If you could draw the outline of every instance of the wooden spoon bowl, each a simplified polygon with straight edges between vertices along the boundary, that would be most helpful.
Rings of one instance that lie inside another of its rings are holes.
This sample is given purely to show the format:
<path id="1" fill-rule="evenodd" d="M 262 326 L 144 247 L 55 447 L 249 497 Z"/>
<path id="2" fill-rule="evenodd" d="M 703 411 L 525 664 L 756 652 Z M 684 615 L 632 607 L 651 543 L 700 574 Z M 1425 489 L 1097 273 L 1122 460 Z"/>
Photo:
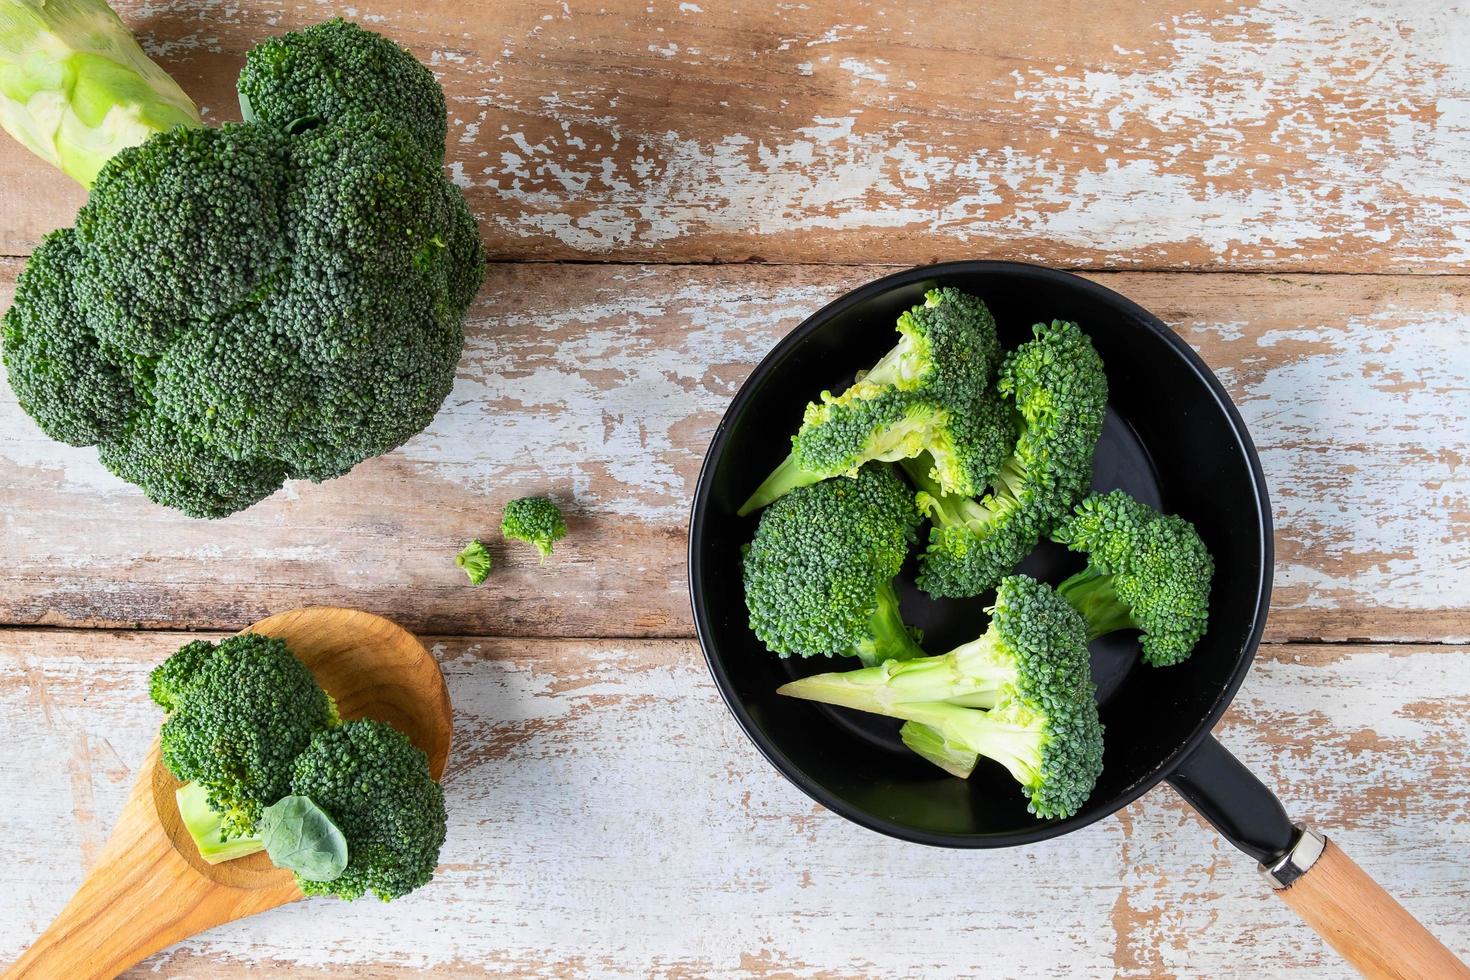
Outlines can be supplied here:
<path id="1" fill-rule="evenodd" d="M 180 785 L 160 762 L 158 742 L 155 738 L 104 852 L 76 895 L 42 936 L 6 973 L 6 977 L 110 978 L 165 947 L 215 926 L 302 898 L 290 872 L 274 867 L 264 852 L 212 866 L 203 860 L 178 815 L 174 794 Z M 432 776 L 442 778 L 453 732 L 448 690 L 437 663 L 413 635 L 387 619 L 359 611 L 336 608 L 309 608 L 273 615 L 246 630 L 284 639 L 336 701 L 343 719 L 368 718 L 391 723 L 427 754 Z"/>

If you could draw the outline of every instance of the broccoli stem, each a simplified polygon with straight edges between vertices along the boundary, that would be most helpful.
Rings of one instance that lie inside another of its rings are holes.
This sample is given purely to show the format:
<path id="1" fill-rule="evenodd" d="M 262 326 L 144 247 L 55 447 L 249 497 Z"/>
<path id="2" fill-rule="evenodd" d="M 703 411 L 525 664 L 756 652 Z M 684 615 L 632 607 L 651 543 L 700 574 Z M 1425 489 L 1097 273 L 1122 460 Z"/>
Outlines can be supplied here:
<path id="1" fill-rule="evenodd" d="M 1130 609 L 1117 597 L 1113 576 L 1090 565 L 1063 582 L 1057 589 L 1058 593 L 1082 614 L 1088 625 L 1088 640 L 1119 630 L 1137 628 Z"/>
<path id="2" fill-rule="evenodd" d="M 208 791 L 197 783 L 189 782 L 176 791 L 176 800 L 181 820 L 193 839 L 200 855 L 207 863 L 217 864 L 247 856 L 265 850 L 264 839 L 259 836 L 238 836 L 225 839 L 222 814 L 211 807 L 208 801 Z"/>
<path id="3" fill-rule="evenodd" d="M 989 523 L 999 517 L 1017 501 L 1017 492 L 1025 476 L 1015 455 L 1007 457 L 996 477 L 991 492 L 978 499 L 946 493 L 934 477 L 932 457 L 928 453 L 899 462 L 902 468 L 920 494 L 919 505 L 921 510 L 941 527 L 965 526 L 978 533 Z"/>
<path id="4" fill-rule="evenodd" d="M 1013 661 L 988 633 L 941 656 L 925 656 L 897 617 L 895 596 L 893 621 L 907 639 L 906 648 L 918 651 L 918 657 L 888 656 L 881 662 L 856 670 L 824 674 L 795 681 L 780 689 L 782 693 L 884 714 L 897 705 L 940 701 L 971 708 L 992 708 L 1003 699 L 1004 693 L 1017 680 Z M 890 634 L 897 643 L 897 634 Z"/>
<path id="5" fill-rule="evenodd" d="M 1039 715 L 1020 723 L 1014 718 L 943 701 L 894 700 L 886 690 L 887 675 L 900 673 L 907 665 L 890 663 L 876 668 L 798 679 L 779 688 L 778 693 L 900 719 L 908 723 L 906 745 L 917 739 L 926 750 L 919 753 L 952 773 L 967 775 L 974 767 L 967 753 L 984 756 L 1006 767 L 1017 781 L 1027 785 L 1035 784 L 1040 770 L 1044 736 Z"/>
<path id="6" fill-rule="evenodd" d="M 103 0 L 0 0 L 0 125 L 29 150 L 89 188 L 104 164 L 119 151 L 178 125 L 202 126 L 197 108 L 174 80 L 147 56 L 124 23 Z"/>
<path id="7" fill-rule="evenodd" d="M 948 741 L 937 729 L 910 720 L 904 723 L 900 730 L 900 736 L 905 745 L 912 751 L 952 775 L 962 779 L 968 779 L 978 763 L 978 754 Z"/>
<path id="8" fill-rule="evenodd" d="M 890 581 L 880 588 L 877 595 L 877 606 L 869 621 L 869 637 L 856 646 L 853 651 L 867 668 L 875 668 L 888 661 L 912 661 L 926 656 L 902 618 L 897 594 Z"/>
<path id="9" fill-rule="evenodd" d="M 794 452 L 789 454 L 744 503 L 737 512 L 737 516 L 745 516 L 757 510 L 762 509 L 793 490 L 820 482 L 824 477 L 820 474 L 804 469 L 796 460 Z"/>

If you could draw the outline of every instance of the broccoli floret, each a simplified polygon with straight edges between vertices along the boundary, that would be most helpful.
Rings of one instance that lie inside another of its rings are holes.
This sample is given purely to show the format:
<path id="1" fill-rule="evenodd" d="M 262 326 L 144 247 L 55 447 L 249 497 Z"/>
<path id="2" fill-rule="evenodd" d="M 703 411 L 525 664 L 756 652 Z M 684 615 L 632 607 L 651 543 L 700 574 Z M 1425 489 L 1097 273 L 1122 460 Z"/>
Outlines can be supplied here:
<path id="1" fill-rule="evenodd" d="M 483 253 L 475 220 L 442 168 L 443 100 L 431 74 L 391 41 L 339 22 L 298 35 L 258 57 L 252 90 L 271 106 L 312 95 L 324 105 L 308 126 L 280 127 L 264 122 L 209 128 L 182 125 L 119 152 L 103 167 L 73 230 L 49 237 L 20 279 L 15 302 L 3 321 L 4 364 L 19 402 L 50 435 L 74 445 L 97 445 L 102 463 L 158 502 L 197 517 L 224 517 L 272 494 L 288 477 L 322 481 L 397 447 L 428 425 L 451 388 L 464 341 L 462 318 L 483 277 Z M 399 83 L 413 90 L 388 99 Z"/>
<path id="2" fill-rule="evenodd" d="M 315 735 L 338 721 L 334 703 L 283 640 L 246 632 L 215 644 L 192 642 L 158 667 L 150 677 L 150 694 L 168 713 L 159 733 L 162 764 L 181 782 L 197 784 L 209 809 L 218 814 L 217 832 L 196 841 L 207 858 L 211 849 L 234 838 L 255 836 L 263 809 L 290 792 L 293 762 Z M 196 817 L 190 829 L 203 825 Z"/>
<path id="3" fill-rule="evenodd" d="M 896 461 L 929 452 L 936 481 L 948 492 L 976 495 L 988 484 L 1009 448 L 1000 410 L 989 390 L 1000 352 L 994 320 L 983 302 L 954 288 L 944 287 L 927 292 L 926 300 L 898 318 L 899 343 L 839 397 L 823 391 L 821 401 L 809 404 L 789 455 L 738 510 L 742 516 L 767 505 L 796 488 L 841 475 L 850 476 L 867 461 Z"/>
<path id="4" fill-rule="evenodd" d="M 839 478 L 796 489 L 765 510 L 743 560 L 745 595 L 752 631 L 771 651 L 784 656 L 857 656 L 867 665 L 924 655 L 902 618 L 893 584 L 914 539 L 919 518 L 905 487 L 887 465 L 870 463 L 860 469 L 855 479 Z"/>
<path id="5" fill-rule="evenodd" d="M 283 209 L 288 179 L 285 138 L 266 128 L 228 124 L 219 128 L 177 128 L 119 153 L 103 169 L 76 220 L 76 237 L 81 253 L 74 279 L 78 305 L 98 339 L 143 357 L 158 357 L 191 322 L 208 323 L 250 302 L 284 260 L 287 250 Z"/>
<path id="6" fill-rule="evenodd" d="M 199 640 L 186 644 L 151 671 L 149 679 L 149 697 L 167 712 L 172 712 L 182 703 L 183 695 L 206 662 L 214 655 L 216 648 L 214 642 Z"/>
<path id="7" fill-rule="evenodd" d="M 172 78 L 148 58 L 116 13 L 102 0 L 8 0 L 0 6 L 0 125 L 29 150 L 88 187 L 104 164 L 120 150 L 178 125 L 199 126 L 199 110 Z"/>
<path id="8" fill-rule="evenodd" d="M 1090 639 L 1117 630 L 1140 629 L 1140 648 L 1145 663 L 1158 667 L 1176 664 L 1188 658 L 1207 628 L 1210 590 L 1214 567 L 1212 557 L 1191 522 L 1174 515 L 1165 515 L 1119 491 L 1089 496 L 1076 508 L 1075 514 L 1056 529 L 1052 538 L 1088 556 L 1088 566 L 1062 583 L 1058 590 L 1085 616 Z"/>
<path id="9" fill-rule="evenodd" d="M 339 18 L 269 39 L 250 51 L 236 84 L 244 118 L 292 132 L 322 122 L 333 123 L 353 114 L 376 111 L 388 115 L 412 135 L 415 141 L 437 160 L 442 160 L 447 132 L 446 98 L 432 73 L 410 53 L 387 38 Z"/>
<path id="10" fill-rule="evenodd" d="M 3 320 L 3 361 L 19 404 L 49 437 L 73 446 L 85 446 L 116 438 L 142 403 L 128 366 L 131 359 L 124 351 L 100 343 L 77 308 L 71 281 L 80 255 L 73 229 L 67 228 L 50 233 L 39 245 L 19 277 L 12 310 Z"/>
<path id="11" fill-rule="evenodd" d="M 99 462 L 112 473 L 139 487 L 150 500 L 199 518 L 220 518 L 245 508 L 273 494 L 287 475 L 283 463 L 268 459 L 235 460 L 213 450 L 201 440 L 152 413 L 138 413 L 118 438 L 101 443 L 98 448 Z"/>
<path id="12" fill-rule="evenodd" d="M 972 756 L 988 758 L 1005 766 L 1027 796 L 1029 811 L 1043 818 L 1072 816 L 1088 798 L 1102 769 L 1103 735 L 1090 674 L 1085 625 L 1078 613 L 1049 587 L 1021 574 L 1001 580 L 989 628 L 981 637 L 946 654 L 799 679 L 780 688 L 779 693 L 905 720 L 904 741 L 926 758 L 953 773 L 967 776 L 974 764 Z"/>
<path id="13" fill-rule="evenodd" d="M 331 817 L 346 838 L 350 860 L 341 876 L 326 882 L 296 880 L 305 894 L 334 896 L 352 901 L 370 892 L 386 901 L 401 897 L 431 880 L 445 836 L 447 821 L 443 791 L 430 774 L 426 754 L 390 725 L 371 720 L 355 720 L 318 733 L 294 763 L 290 792 L 308 797 Z"/>
<path id="14" fill-rule="evenodd" d="M 1021 345 L 1004 360 L 997 387 L 1009 406 L 1017 432 L 1013 448 L 995 477 L 992 490 L 980 499 L 946 492 L 922 459 L 905 461 L 904 467 L 919 489 L 918 505 L 932 521 L 928 547 L 920 559 L 919 587 L 936 596 L 968 598 L 990 589 L 1034 548 L 1039 539 L 1065 517 L 1090 486 L 1093 455 L 1106 411 L 1107 381 L 1100 357 L 1075 323 L 1055 321 L 1033 327 L 1034 339 Z"/>
<path id="15" fill-rule="evenodd" d="M 526 497 L 510 501 L 504 508 L 501 525 L 501 530 L 504 537 L 534 545 L 543 560 L 552 554 L 554 542 L 564 537 L 567 530 L 561 511 L 554 502 L 544 497 Z"/>
<path id="16" fill-rule="evenodd" d="M 492 555 L 480 540 L 476 539 L 471 541 L 455 556 L 455 564 L 465 572 L 471 584 L 477 586 L 483 583 L 491 570 L 493 563 Z"/>

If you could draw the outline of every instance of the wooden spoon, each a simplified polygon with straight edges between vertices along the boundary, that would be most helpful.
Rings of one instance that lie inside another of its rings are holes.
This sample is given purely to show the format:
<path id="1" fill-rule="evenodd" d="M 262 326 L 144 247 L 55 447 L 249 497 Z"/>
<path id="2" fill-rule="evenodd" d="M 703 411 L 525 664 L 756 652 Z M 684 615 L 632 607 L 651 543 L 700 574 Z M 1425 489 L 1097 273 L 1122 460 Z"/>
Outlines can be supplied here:
<path id="1" fill-rule="evenodd" d="M 43 935 L 4 975 L 8 978 L 110 978 L 161 949 L 215 926 L 302 898 L 290 872 L 274 867 L 264 852 L 213 866 L 203 861 L 179 818 L 174 795 L 179 784 L 161 763 L 155 738 L 113 832 L 96 865 L 73 898 Z M 445 768 L 453 728 L 447 688 L 437 663 L 414 636 L 386 618 L 341 608 L 307 608 L 272 616 L 250 627 L 249 631 L 282 638 L 336 700 L 343 718 L 371 718 L 393 724 L 427 753 L 431 773 L 439 780 Z"/>

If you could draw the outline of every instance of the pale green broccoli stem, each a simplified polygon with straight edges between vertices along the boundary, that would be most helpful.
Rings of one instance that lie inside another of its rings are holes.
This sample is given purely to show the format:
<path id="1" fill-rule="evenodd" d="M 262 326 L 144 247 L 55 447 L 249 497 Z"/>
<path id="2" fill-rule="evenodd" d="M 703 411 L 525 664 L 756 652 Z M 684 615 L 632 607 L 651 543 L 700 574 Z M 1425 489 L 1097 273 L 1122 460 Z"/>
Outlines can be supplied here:
<path id="1" fill-rule="evenodd" d="M 877 606 L 868 623 L 870 636 L 855 647 L 853 652 L 866 667 L 877 669 L 886 661 L 911 661 L 925 656 L 902 617 L 896 592 L 891 583 L 886 583 L 879 589 Z"/>
<path id="2" fill-rule="evenodd" d="M 29 150 L 89 188 L 104 164 L 122 149 L 142 143 L 152 135 L 179 126 L 201 126 L 198 109 L 176 82 L 146 55 L 124 23 L 103 0 L 0 0 L 0 125 Z"/>
<path id="3" fill-rule="evenodd" d="M 176 801 L 181 820 L 196 845 L 201 858 L 212 865 L 248 856 L 265 850 L 264 837 L 258 835 L 226 837 L 222 814 L 209 805 L 208 791 L 196 783 L 190 781 L 176 790 Z"/>
<path id="4" fill-rule="evenodd" d="M 1087 624 L 1089 641 L 1106 634 L 1120 630 L 1136 628 L 1131 609 L 1118 598 L 1115 588 L 1113 575 L 1089 566 L 1065 580 L 1056 591 L 1081 613 Z"/>
<path id="5" fill-rule="evenodd" d="M 910 721 L 904 723 L 900 730 L 900 738 L 909 749 L 946 772 L 961 779 L 968 779 L 977 765 L 979 758 L 978 753 L 950 742 L 937 730 L 927 725 Z"/>
<path id="6" fill-rule="evenodd" d="M 887 715 L 895 706 L 937 702 L 975 708 L 992 708 L 1001 702 L 1018 680 L 1014 659 L 988 633 L 943 655 L 904 659 L 890 658 L 887 662 L 857 670 L 823 674 L 801 679 L 781 689 L 781 693 Z M 896 597 L 894 621 L 901 627 L 902 621 L 896 616 Z M 881 601 L 878 615 L 883 614 L 885 603 Z M 908 645 L 917 649 L 910 636 Z"/>
<path id="7" fill-rule="evenodd" d="M 824 478 L 822 474 L 805 469 L 797 461 L 794 451 L 769 475 L 737 512 L 738 516 L 745 516 L 765 507 L 796 489 L 818 483 Z"/>
<path id="8" fill-rule="evenodd" d="M 979 710 L 949 701 L 910 701 L 883 696 L 876 685 L 859 683 L 844 685 L 835 679 L 851 675 L 886 671 L 896 676 L 909 664 L 891 663 L 882 666 L 837 675 L 827 674 L 798 680 L 778 688 L 778 693 L 887 716 L 930 729 L 927 734 L 911 729 L 909 740 L 918 737 L 925 746 L 940 745 L 950 764 L 943 768 L 968 772 L 975 767 L 965 753 L 982 755 L 1005 766 L 1017 781 L 1027 786 L 1039 783 L 1043 749 L 1047 741 L 1044 716 L 1024 710 Z"/>
<path id="9" fill-rule="evenodd" d="M 921 512 L 943 527 L 966 526 L 977 532 L 1012 508 L 1024 478 L 1014 455 L 1008 456 L 994 480 L 996 493 L 989 493 L 978 499 L 946 493 L 935 478 L 931 458 L 928 454 L 900 461 L 900 465 L 917 490 L 916 503 Z"/>

